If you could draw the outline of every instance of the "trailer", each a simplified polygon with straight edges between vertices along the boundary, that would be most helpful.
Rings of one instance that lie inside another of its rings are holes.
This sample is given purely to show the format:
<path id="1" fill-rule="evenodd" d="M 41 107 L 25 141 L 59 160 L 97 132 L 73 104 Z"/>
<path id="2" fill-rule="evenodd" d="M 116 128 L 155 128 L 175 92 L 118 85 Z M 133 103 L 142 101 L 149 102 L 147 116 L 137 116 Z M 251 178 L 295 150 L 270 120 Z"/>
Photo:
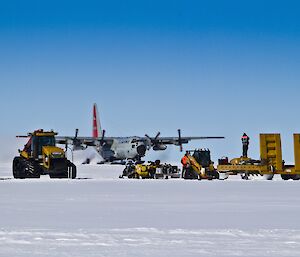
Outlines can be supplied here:
<path id="1" fill-rule="evenodd" d="M 249 175 L 253 175 L 264 176 L 268 180 L 272 180 L 275 174 L 280 174 L 283 180 L 290 180 L 288 179 L 299 180 L 300 178 L 300 134 L 294 134 L 294 151 L 295 165 L 286 165 L 282 158 L 282 154 L 281 139 L 280 134 L 260 134 L 260 160 L 255 160 L 250 158 L 242 157 L 233 159 L 229 162 L 227 158 L 219 159 L 217 169 L 221 177 L 227 177 L 230 175 L 235 175 L 240 174 L 243 179 L 248 179 Z"/>

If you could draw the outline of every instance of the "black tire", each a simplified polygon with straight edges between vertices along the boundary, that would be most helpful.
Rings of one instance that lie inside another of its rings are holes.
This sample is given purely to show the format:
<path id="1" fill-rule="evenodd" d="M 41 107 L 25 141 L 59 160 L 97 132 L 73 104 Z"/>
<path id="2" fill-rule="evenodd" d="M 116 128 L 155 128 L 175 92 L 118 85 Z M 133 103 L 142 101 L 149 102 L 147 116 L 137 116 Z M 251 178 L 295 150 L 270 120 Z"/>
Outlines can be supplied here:
<path id="1" fill-rule="evenodd" d="M 295 175 L 291 175 L 291 178 L 294 180 L 300 180 L 300 175 L 298 174 L 293 174 Z"/>
<path id="2" fill-rule="evenodd" d="M 65 173 L 60 173 L 52 174 L 54 173 L 49 173 L 49 177 L 52 179 L 58 179 L 56 178 L 60 179 L 64 179 L 68 178 L 68 172 L 63 172 Z"/>
<path id="3" fill-rule="evenodd" d="M 69 161 L 67 163 L 67 171 L 66 171 L 59 173 L 49 173 L 50 178 L 55 178 L 64 179 L 66 178 L 75 179 L 77 175 L 77 169 L 75 164 Z"/>
<path id="4" fill-rule="evenodd" d="M 15 157 L 13 161 L 12 169 L 13 171 L 13 176 L 15 179 L 19 179 L 20 177 L 20 166 L 21 158 L 19 157 Z"/>
<path id="5" fill-rule="evenodd" d="M 283 180 L 287 180 L 291 179 L 291 175 L 287 174 L 281 174 L 281 177 Z"/>
<path id="6" fill-rule="evenodd" d="M 219 179 L 219 172 L 215 170 L 214 173 L 214 179 Z"/>
<path id="7" fill-rule="evenodd" d="M 220 179 L 219 178 L 219 172 L 216 170 L 212 170 L 214 171 L 208 171 L 207 174 L 208 180 Z"/>
<path id="8" fill-rule="evenodd" d="M 249 176 L 247 172 L 241 174 L 241 178 L 244 180 L 249 180 Z"/>
<path id="9" fill-rule="evenodd" d="M 41 171 L 41 167 L 40 167 L 39 163 L 37 163 L 34 161 L 26 161 L 26 165 L 28 170 L 26 174 L 26 178 L 40 178 Z"/>
<path id="10" fill-rule="evenodd" d="M 24 161 L 22 157 L 15 157 L 13 161 L 13 175 L 15 179 L 22 179 L 26 178 L 26 166 Z"/>
<path id="11" fill-rule="evenodd" d="M 182 177 L 185 179 L 192 179 L 190 180 L 197 179 L 201 179 L 201 178 L 194 170 L 190 169 L 185 169 L 182 174 Z"/>

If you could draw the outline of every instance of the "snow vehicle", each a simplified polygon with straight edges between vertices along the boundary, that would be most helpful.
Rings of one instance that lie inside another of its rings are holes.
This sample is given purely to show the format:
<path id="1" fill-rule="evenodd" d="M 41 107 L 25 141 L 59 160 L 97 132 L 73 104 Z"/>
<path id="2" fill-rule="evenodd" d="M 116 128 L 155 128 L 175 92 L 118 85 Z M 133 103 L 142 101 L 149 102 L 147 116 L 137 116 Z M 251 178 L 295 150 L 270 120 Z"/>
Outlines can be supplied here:
<path id="1" fill-rule="evenodd" d="M 125 177 L 138 179 L 141 178 L 145 179 L 146 178 L 154 179 L 166 178 L 166 179 L 170 177 L 173 178 L 178 178 L 180 177 L 179 172 L 179 170 L 177 166 L 173 166 L 170 164 L 162 164 L 161 165 L 160 160 L 156 160 L 155 162 L 151 161 L 146 164 L 140 164 L 142 163 L 135 164 L 132 162 L 128 162 L 126 166 L 123 171 L 123 174 L 119 177 L 121 178 Z"/>
<path id="2" fill-rule="evenodd" d="M 215 179 L 219 179 L 219 175 L 218 171 L 214 168 L 214 164 L 211 160 L 210 150 L 208 149 L 198 149 L 191 151 L 187 151 L 189 152 L 193 152 L 193 155 L 188 154 L 187 156 L 190 164 L 188 168 L 184 168 L 182 172 L 182 178 L 187 179 L 199 179 L 197 180 L 206 179 L 210 180 Z"/>
<path id="3" fill-rule="evenodd" d="M 16 156 L 13 161 L 13 174 L 14 178 L 20 179 L 31 178 L 40 178 L 40 175 L 44 175 L 49 174 L 50 178 L 76 178 L 76 166 L 70 161 L 66 157 L 64 150 L 56 146 L 55 139 L 56 132 L 52 131 L 44 131 L 41 129 L 28 134 L 27 136 L 16 136 L 19 137 L 29 137 L 29 139 L 23 150 L 19 150 L 20 156 Z"/>

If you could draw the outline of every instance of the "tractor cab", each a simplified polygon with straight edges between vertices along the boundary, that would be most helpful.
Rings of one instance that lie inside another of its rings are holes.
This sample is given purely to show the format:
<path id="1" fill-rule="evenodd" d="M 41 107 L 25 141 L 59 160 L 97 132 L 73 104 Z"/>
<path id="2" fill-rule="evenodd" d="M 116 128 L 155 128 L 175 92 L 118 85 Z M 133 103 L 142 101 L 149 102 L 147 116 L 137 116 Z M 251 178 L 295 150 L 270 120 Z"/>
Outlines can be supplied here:
<path id="1" fill-rule="evenodd" d="M 21 156 L 25 157 L 23 158 L 28 158 L 41 159 L 43 154 L 43 147 L 55 147 L 55 135 L 57 135 L 58 134 L 52 131 L 48 132 L 44 132 L 43 130 L 37 130 L 32 133 L 29 133 L 28 136 L 30 137 L 27 143 L 24 147 L 24 148 L 21 152 Z"/>
<path id="2" fill-rule="evenodd" d="M 193 156 L 198 163 L 203 167 L 209 167 L 209 166 L 211 163 L 211 157 L 210 150 L 208 149 L 198 149 L 194 151 Z"/>

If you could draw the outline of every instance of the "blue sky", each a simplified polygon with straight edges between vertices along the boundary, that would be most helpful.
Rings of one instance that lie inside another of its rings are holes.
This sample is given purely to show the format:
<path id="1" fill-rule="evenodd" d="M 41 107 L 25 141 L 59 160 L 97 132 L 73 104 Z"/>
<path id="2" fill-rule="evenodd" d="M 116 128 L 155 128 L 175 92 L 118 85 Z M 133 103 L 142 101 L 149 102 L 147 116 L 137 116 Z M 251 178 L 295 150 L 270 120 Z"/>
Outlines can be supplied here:
<path id="1" fill-rule="evenodd" d="M 263 132 L 281 132 L 285 160 L 293 161 L 292 133 L 299 132 L 300 122 L 297 115 L 300 77 L 300 4 L 296 1 L 155 1 L 0 1 L 0 85 L 1 135 L 8 140 L 18 134 L 39 128 L 54 129 L 65 135 L 73 134 L 76 127 L 80 129 L 80 134 L 89 136 L 91 132 L 91 109 L 94 102 L 98 104 L 102 123 L 109 135 L 134 135 L 155 134 L 158 129 L 164 135 L 176 135 L 177 128 L 182 128 L 184 135 L 226 135 L 226 141 L 194 142 L 191 147 L 210 147 L 216 158 L 223 155 L 236 156 L 241 153 L 240 136 L 245 130 L 252 139 L 250 153 L 255 158 L 259 158 L 258 133 Z M 178 159 L 178 152 L 171 148 L 170 155 Z"/>

